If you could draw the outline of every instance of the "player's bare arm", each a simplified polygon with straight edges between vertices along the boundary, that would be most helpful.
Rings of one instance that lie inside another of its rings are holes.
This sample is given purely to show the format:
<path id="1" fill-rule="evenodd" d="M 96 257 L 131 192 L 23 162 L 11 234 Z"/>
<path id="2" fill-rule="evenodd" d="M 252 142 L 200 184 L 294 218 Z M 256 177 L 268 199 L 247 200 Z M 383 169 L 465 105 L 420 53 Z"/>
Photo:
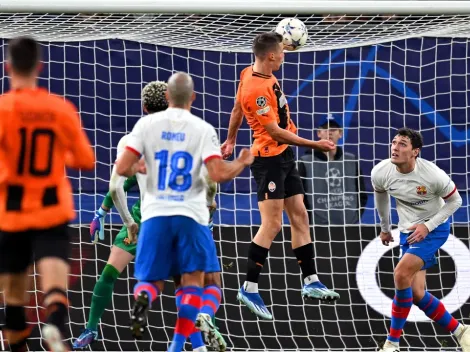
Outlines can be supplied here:
<path id="1" fill-rule="evenodd" d="M 212 158 L 206 162 L 206 166 L 210 177 L 214 182 L 218 183 L 222 183 L 230 180 L 234 178 L 240 174 L 246 166 L 251 165 L 254 159 L 249 150 L 245 148 L 241 150 L 240 154 L 236 160 L 232 162 L 226 162 L 218 158 Z"/>
<path id="2" fill-rule="evenodd" d="M 276 141 L 283 144 L 288 144 L 292 145 L 308 147 L 314 149 L 322 151 L 329 151 L 335 149 L 335 144 L 329 140 L 325 140 L 313 141 L 300 137 L 293 133 L 285 129 L 280 128 L 277 122 L 272 122 L 264 125 L 264 127 L 270 136 Z"/>
<path id="3" fill-rule="evenodd" d="M 232 155 L 235 144 L 238 131 L 242 123 L 243 119 L 243 113 L 241 103 L 237 100 L 235 103 L 231 113 L 228 132 L 227 140 L 222 144 L 221 149 L 222 155 L 224 159 L 228 158 Z"/>
<path id="4" fill-rule="evenodd" d="M 116 162 L 116 173 L 121 176 L 129 177 L 133 176 L 141 170 L 141 165 L 139 161 L 140 157 L 137 153 L 126 148 L 122 154 Z"/>

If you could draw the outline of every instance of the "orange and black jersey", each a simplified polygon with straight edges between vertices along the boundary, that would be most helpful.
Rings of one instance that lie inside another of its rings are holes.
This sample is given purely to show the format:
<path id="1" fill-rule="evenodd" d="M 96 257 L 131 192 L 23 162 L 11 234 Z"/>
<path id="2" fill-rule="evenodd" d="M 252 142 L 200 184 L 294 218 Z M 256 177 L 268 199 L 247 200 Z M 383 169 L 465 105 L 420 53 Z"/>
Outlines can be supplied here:
<path id="1" fill-rule="evenodd" d="M 237 94 L 237 99 L 240 103 L 244 114 L 250 127 L 254 131 L 253 135 L 254 141 L 251 150 L 253 155 L 265 157 L 270 156 L 275 156 L 280 154 L 289 146 L 286 144 L 279 144 L 269 135 L 264 126 L 270 123 L 275 122 L 282 128 L 295 133 L 297 129 L 290 117 L 290 113 L 286 98 L 281 89 L 277 78 L 273 75 L 268 76 L 260 73 L 254 72 L 252 66 L 244 69 L 241 73 L 240 82 Z"/>
<path id="2" fill-rule="evenodd" d="M 0 97 L 0 231 L 17 232 L 28 230 L 52 228 L 72 220 L 75 216 L 71 185 L 65 174 L 65 167 L 89 169 L 94 168 L 94 152 L 85 133 L 80 126 L 80 120 L 76 109 L 73 104 L 40 88 L 12 90 Z"/>

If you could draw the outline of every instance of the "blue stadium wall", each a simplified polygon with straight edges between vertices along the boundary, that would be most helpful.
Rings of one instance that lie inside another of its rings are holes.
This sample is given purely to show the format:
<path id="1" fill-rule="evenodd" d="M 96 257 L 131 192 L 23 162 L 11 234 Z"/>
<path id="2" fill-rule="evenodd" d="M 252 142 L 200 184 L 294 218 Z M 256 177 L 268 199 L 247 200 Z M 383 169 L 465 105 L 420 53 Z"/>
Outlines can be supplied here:
<path id="1" fill-rule="evenodd" d="M 300 128 L 299 135 L 308 138 L 314 138 L 313 128 L 321 117 L 328 113 L 343 115 L 345 129 L 344 137 L 340 142 L 346 150 L 358 155 L 366 181 L 367 190 L 371 192 L 370 170 L 379 161 L 388 156 L 390 138 L 394 130 L 405 125 L 422 130 L 425 141 L 422 157 L 433 160 L 452 176 L 464 198 L 464 204 L 454 217 L 454 222 L 467 223 L 469 218 L 467 191 L 470 177 L 467 171 L 470 167 L 469 150 L 470 54 L 469 44 L 466 39 L 424 38 L 406 40 L 374 46 L 327 51 L 286 54 L 282 70 L 276 73 L 288 98 L 294 120 Z M 44 45 L 45 67 L 40 85 L 48 86 L 53 92 L 66 95 L 78 106 L 90 139 L 96 143 L 97 166 L 95 171 L 73 181 L 77 204 L 79 211 L 77 222 L 86 223 L 91 219 L 94 210 L 107 190 L 111 164 L 115 155 L 115 147 L 123 133 L 130 131 L 141 114 L 140 93 L 144 84 L 153 80 L 166 80 L 176 70 L 187 71 L 194 77 L 196 89 L 200 94 L 194 105 L 194 112 L 218 128 L 221 141 L 225 139 L 239 72 L 252 61 L 251 54 L 177 49 L 119 40 L 103 40 L 77 43 L 50 43 Z M 248 180 L 249 172 L 245 171 L 246 178 L 222 185 L 219 203 L 224 209 L 216 215 L 216 223 L 243 225 L 260 223 L 254 193 L 254 184 Z M 375 223 L 371 193 L 367 208 L 361 220 L 363 224 Z M 248 130 L 239 133 L 238 145 L 249 145 L 252 139 Z M 8 87 L 8 81 L 3 76 L 2 83 L 4 92 Z M 115 215 L 112 222 L 120 222 Z M 298 149 L 297 154 L 303 154 L 304 150 Z M 71 175 L 76 177 L 78 173 L 71 171 Z"/>

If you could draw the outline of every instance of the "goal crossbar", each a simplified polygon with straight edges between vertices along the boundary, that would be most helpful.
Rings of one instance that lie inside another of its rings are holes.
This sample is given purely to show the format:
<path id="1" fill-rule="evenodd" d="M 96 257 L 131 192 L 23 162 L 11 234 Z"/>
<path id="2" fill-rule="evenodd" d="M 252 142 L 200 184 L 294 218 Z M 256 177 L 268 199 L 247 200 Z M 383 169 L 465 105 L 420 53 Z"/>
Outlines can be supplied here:
<path id="1" fill-rule="evenodd" d="M 177 0 L 168 1 L 154 0 L 84 0 L 76 1 L 50 0 L 42 2 L 34 0 L 3 0 L 0 4 L 0 12 L 7 13 L 78 13 L 82 12 L 89 13 L 211 13 L 256 14 L 310 14 L 314 13 L 321 14 L 325 13 L 332 14 L 412 14 L 429 15 L 470 14 L 470 1 L 411 1 L 349 0 L 332 0 L 328 1 L 320 0 L 315 1 L 307 0 L 290 0 L 277 3 L 273 6 L 272 0 L 201 0 L 197 1 Z"/>

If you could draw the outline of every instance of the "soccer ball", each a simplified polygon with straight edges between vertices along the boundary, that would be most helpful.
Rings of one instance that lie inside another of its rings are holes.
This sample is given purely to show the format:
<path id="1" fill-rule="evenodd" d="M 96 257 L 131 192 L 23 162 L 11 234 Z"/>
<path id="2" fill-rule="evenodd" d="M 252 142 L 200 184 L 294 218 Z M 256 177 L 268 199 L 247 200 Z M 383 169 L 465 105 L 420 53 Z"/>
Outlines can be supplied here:
<path id="1" fill-rule="evenodd" d="M 307 40 L 308 36 L 307 30 L 305 24 L 301 20 L 294 18 L 288 18 L 281 20 L 274 31 L 283 36 L 283 42 L 285 49 L 291 51 L 296 50 L 305 45 Z"/>

